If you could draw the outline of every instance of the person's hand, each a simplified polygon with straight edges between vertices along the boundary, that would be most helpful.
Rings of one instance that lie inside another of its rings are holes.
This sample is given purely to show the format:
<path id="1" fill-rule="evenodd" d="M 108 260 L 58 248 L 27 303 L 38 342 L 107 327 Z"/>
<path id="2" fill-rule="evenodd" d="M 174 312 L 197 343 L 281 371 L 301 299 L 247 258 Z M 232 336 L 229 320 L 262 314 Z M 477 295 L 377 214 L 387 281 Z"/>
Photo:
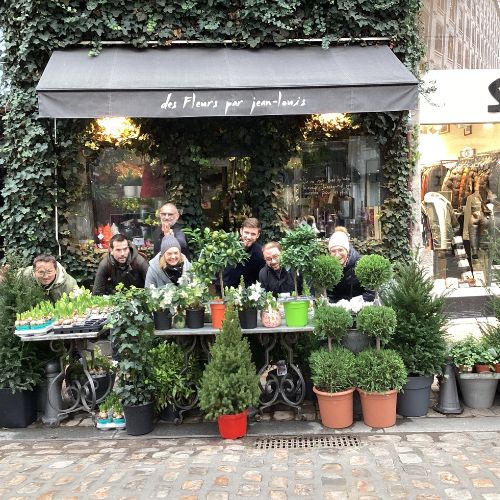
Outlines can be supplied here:
<path id="1" fill-rule="evenodd" d="M 168 223 L 164 222 L 162 224 L 162 231 L 164 235 L 164 236 L 173 235 L 173 231 Z"/>

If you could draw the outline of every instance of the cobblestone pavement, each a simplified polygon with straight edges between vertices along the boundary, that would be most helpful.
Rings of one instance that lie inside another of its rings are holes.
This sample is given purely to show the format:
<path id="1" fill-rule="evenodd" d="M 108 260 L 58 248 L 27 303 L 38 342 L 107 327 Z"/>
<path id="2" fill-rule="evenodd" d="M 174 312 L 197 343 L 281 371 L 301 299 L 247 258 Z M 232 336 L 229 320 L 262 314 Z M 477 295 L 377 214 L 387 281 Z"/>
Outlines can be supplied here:
<path id="1" fill-rule="evenodd" d="M 255 438 L 247 438 L 237 441 L 214 439 L 107 439 L 104 434 L 101 439 L 82 441 L 0 441 L 0 499 L 140 499 L 155 498 L 219 500 L 244 497 L 255 497 L 279 500 L 307 497 L 317 499 L 383 499 L 390 498 L 428 500 L 435 499 L 473 499 L 500 500 L 500 432 L 481 432 L 414 434 L 368 434 L 348 440 L 353 446 L 326 448 L 318 446 L 300 449 L 259 449 Z"/>

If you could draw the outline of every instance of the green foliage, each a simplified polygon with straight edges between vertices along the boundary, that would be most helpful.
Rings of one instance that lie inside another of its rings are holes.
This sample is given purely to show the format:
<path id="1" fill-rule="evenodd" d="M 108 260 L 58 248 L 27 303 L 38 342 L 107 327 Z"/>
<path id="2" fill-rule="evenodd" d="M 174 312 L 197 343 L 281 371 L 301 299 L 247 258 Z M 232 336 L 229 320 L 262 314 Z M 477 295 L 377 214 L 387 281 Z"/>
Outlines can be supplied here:
<path id="1" fill-rule="evenodd" d="M 150 353 L 151 357 L 152 369 L 151 382 L 153 386 L 155 406 L 159 412 L 167 405 L 175 403 L 177 401 L 185 400 L 193 396 L 196 382 L 192 363 L 185 367 L 184 353 L 181 347 L 173 342 L 165 341 L 152 349 Z"/>
<path id="2" fill-rule="evenodd" d="M 241 243 L 238 233 L 229 233 L 222 230 L 213 230 L 206 228 L 203 230 L 194 230 L 190 232 L 191 240 L 195 242 L 196 247 L 201 249 L 199 260 L 193 262 L 193 272 L 200 278 L 210 283 L 216 275 L 220 284 L 222 296 L 224 296 L 224 291 L 222 275 L 224 269 L 238 264 L 247 260 L 249 256 Z"/>
<path id="3" fill-rule="evenodd" d="M 396 313 L 397 325 L 394 336 L 390 340 L 387 346 L 400 354 L 410 375 L 428 375 L 441 374 L 446 354 L 446 341 L 444 329 L 446 318 L 443 313 L 444 297 L 435 297 L 432 292 L 433 288 L 433 279 L 427 276 L 416 260 L 413 259 L 407 263 L 398 266 L 395 278 L 384 297 L 384 304 L 393 308 Z"/>
<path id="4" fill-rule="evenodd" d="M 407 381 L 407 372 L 402 359 L 399 354 L 390 349 L 377 350 L 371 349 L 367 349 L 360 352 L 356 357 L 356 365 L 355 374 L 357 382 L 357 387 L 367 392 L 386 392 L 390 390 L 401 390 L 404 385 Z"/>
<path id="5" fill-rule="evenodd" d="M 11 261 L 9 266 L 4 267 L 1 272 L 0 287 L 0 388 L 9 388 L 14 392 L 21 390 L 31 389 L 40 381 L 43 371 L 43 365 L 44 361 L 41 349 L 33 342 L 22 342 L 20 338 L 14 335 L 15 323 L 17 314 L 27 311 L 46 298 L 44 291 L 34 279 L 21 273 L 18 261 Z"/>
<path id="6" fill-rule="evenodd" d="M 484 328 L 482 339 L 485 344 L 496 351 L 497 355 L 495 362 L 500 364 L 500 325 L 494 326 L 489 325 L 485 330 Z"/>
<path id="7" fill-rule="evenodd" d="M 91 373 L 101 374 L 115 371 L 111 359 L 103 354 L 99 346 L 97 344 L 94 348 L 92 357 L 88 363 L 89 369 Z"/>
<path id="8" fill-rule="evenodd" d="M 388 259 L 379 255 L 374 254 L 372 255 L 366 255 L 360 258 L 355 267 L 355 274 L 361 285 L 365 288 L 373 290 L 379 290 L 382 285 L 389 281 L 392 276 L 392 264 Z"/>
<path id="9" fill-rule="evenodd" d="M 395 312 L 391 307 L 383 306 L 366 306 L 361 309 L 357 315 L 357 328 L 362 331 L 375 338 L 377 345 L 377 349 L 389 342 L 395 331 L 397 321 Z"/>
<path id="10" fill-rule="evenodd" d="M 115 0 L 21 2 L 0 2 L 0 27 L 4 36 L 3 70 L 9 90 L 0 104 L 6 111 L 3 119 L 5 143 L 0 165 L 7 170 L 3 190 L 4 204 L 0 211 L 0 229 L 5 238 L 5 249 L 19 249 L 25 258 L 31 258 L 42 251 L 53 252 L 56 248 L 52 210 L 57 199 L 60 213 L 60 231 L 67 231 L 66 217 L 71 203 L 81 195 L 82 182 L 74 182 L 85 169 L 82 149 L 90 162 L 89 150 L 83 147 L 88 120 L 64 120 L 64 127 L 59 120 L 57 145 L 53 139 L 53 121 L 37 119 L 36 85 L 52 51 L 74 47 L 82 41 L 91 41 L 88 55 L 97 56 L 105 41 L 121 41 L 135 47 L 147 47 L 150 41 L 163 48 L 175 40 L 217 42 L 231 39 L 236 47 L 297 44 L 296 39 L 321 39 L 325 48 L 345 36 L 354 42 L 361 37 L 388 37 L 397 56 L 416 74 L 425 48 L 419 36 L 421 0 L 369 2 L 319 0 L 315 2 L 227 2 L 131 0 L 121 4 Z M 205 157 L 226 157 L 236 151 L 252 156 L 248 190 L 253 215 L 262 220 L 264 240 L 277 239 L 282 231 L 282 218 L 280 173 L 292 150 L 300 140 L 304 117 L 285 117 L 160 120 L 139 120 L 149 135 L 148 147 L 167 167 L 167 191 L 183 213 L 183 222 L 190 227 L 202 226 L 200 171 Z M 381 145 L 386 196 L 381 217 L 385 250 L 391 259 L 407 256 L 412 202 L 408 182 L 415 163 L 416 148 L 407 143 L 408 112 L 395 113 L 372 113 L 355 117 L 364 132 L 374 136 Z"/>
<path id="11" fill-rule="evenodd" d="M 322 253 L 321 245 L 317 242 L 315 233 L 309 225 L 301 225 L 298 228 L 288 231 L 281 241 L 282 250 L 280 260 L 282 267 L 293 272 L 295 287 L 295 293 L 298 294 L 297 281 L 297 272 L 307 276 L 311 275 L 314 258 L 318 256 Z"/>
<path id="12" fill-rule="evenodd" d="M 314 330 L 314 335 L 321 339 L 328 338 L 330 348 L 332 339 L 335 342 L 339 342 L 342 336 L 346 333 L 347 329 L 351 328 L 353 324 L 353 318 L 349 311 L 339 306 L 332 306 L 324 305 L 316 308 L 313 320 Z"/>
<path id="13" fill-rule="evenodd" d="M 113 340 L 116 344 L 119 356 L 119 384 L 116 391 L 125 407 L 149 403 L 153 400 L 153 386 L 151 382 L 152 371 L 151 354 L 151 349 L 153 338 L 153 325 L 151 303 L 149 290 L 132 287 L 126 289 L 120 283 L 116 288 L 116 293 L 112 297 L 113 308 L 109 318 L 108 323 L 112 330 Z"/>
<path id="14" fill-rule="evenodd" d="M 312 353 L 310 357 L 310 368 L 312 380 L 316 388 L 324 392 L 332 393 L 344 391 L 356 386 L 356 357 L 352 352 L 343 347 L 338 346 L 329 351 L 323 349 Z"/>
<path id="15" fill-rule="evenodd" d="M 489 343 L 490 339 L 486 338 L 478 339 L 469 334 L 468 336 L 461 340 L 453 343 L 450 350 L 450 355 L 455 365 L 463 371 L 469 371 L 476 364 L 487 364 L 491 365 L 497 361 L 499 354 L 495 347 Z"/>
<path id="16" fill-rule="evenodd" d="M 251 406 L 256 405 L 260 394 L 259 381 L 255 366 L 251 359 L 251 351 L 247 339 L 242 337 L 241 329 L 236 311 L 232 307 L 228 307 L 221 332 L 216 335 L 216 339 L 210 348 L 210 359 L 206 366 L 202 376 L 199 392 L 199 407 L 206 412 L 206 418 L 213 419 L 220 415 L 235 414 L 240 413 Z"/>
<path id="17" fill-rule="evenodd" d="M 313 259 L 312 270 L 310 278 L 312 284 L 315 289 L 319 293 L 326 295 L 326 289 L 333 288 L 338 284 L 342 277 L 343 273 L 343 268 L 339 260 L 335 257 L 328 255 L 319 255 Z"/>

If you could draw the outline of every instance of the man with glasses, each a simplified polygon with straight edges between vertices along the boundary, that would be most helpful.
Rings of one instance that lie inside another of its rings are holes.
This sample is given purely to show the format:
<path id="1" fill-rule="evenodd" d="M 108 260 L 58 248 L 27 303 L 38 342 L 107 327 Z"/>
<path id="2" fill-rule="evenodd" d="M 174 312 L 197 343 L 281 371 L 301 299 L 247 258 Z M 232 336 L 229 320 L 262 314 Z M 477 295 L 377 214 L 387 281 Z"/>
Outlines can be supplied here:
<path id="1" fill-rule="evenodd" d="M 181 249 L 181 253 L 185 255 L 189 260 L 190 254 L 185 235 L 181 228 L 182 227 L 178 221 L 179 217 L 179 213 L 175 205 L 171 203 L 166 203 L 160 208 L 159 212 L 161 224 L 157 227 L 153 233 L 154 251 L 155 255 L 159 253 L 161 249 L 161 243 L 164 236 L 174 236 L 179 242 Z"/>
<path id="2" fill-rule="evenodd" d="M 262 249 L 264 258 L 266 265 L 259 271 L 259 281 L 266 291 L 270 291 L 276 296 L 282 293 L 291 293 L 295 291 L 293 276 L 291 272 L 286 270 L 281 267 L 280 259 L 281 251 L 281 245 L 277 242 L 273 241 L 265 244 Z M 302 292 L 302 276 L 298 275 L 298 290 L 299 296 Z"/>
<path id="3" fill-rule="evenodd" d="M 50 301 L 55 302 L 60 299 L 64 292 L 69 293 L 78 289 L 78 285 L 75 279 L 67 273 L 63 266 L 57 262 L 53 256 L 45 254 L 40 254 L 33 260 L 33 265 L 22 270 L 23 276 L 31 276 L 42 286 Z"/>

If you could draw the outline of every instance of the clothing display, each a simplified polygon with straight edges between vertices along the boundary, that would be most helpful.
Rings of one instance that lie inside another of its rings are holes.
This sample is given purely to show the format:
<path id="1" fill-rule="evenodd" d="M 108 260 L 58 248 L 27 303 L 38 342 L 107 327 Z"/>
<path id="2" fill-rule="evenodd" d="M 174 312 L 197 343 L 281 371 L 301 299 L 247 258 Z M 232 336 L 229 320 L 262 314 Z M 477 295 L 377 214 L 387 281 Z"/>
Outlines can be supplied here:
<path id="1" fill-rule="evenodd" d="M 429 192 L 424 196 L 424 201 L 426 212 L 429 222 L 434 248 L 435 249 L 447 249 L 451 248 L 451 241 L 454 235 L 454 229 L 457 225 L 455 216 L 451 204 L 441 193 L 433 192 Z"/>

